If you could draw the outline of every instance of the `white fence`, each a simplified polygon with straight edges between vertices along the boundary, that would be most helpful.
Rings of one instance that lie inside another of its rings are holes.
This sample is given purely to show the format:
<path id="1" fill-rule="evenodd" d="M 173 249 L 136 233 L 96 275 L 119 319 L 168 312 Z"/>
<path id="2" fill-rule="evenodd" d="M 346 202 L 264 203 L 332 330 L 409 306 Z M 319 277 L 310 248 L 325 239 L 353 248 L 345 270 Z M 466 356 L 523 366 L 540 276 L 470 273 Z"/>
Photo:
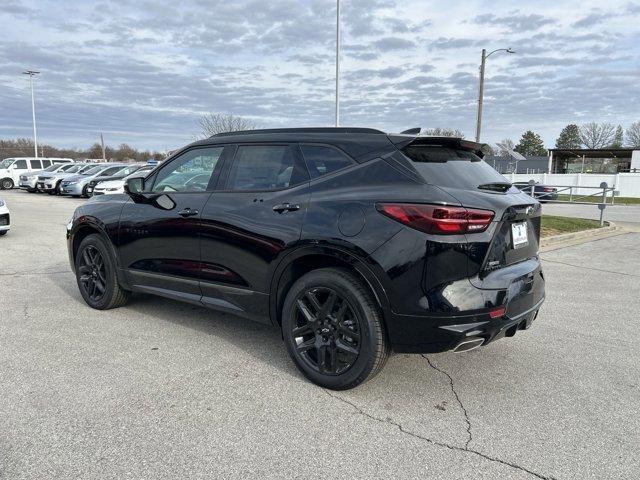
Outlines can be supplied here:
<path id="1" fill-rule="evenodd" d="M 602 182 L 605 182 L 619 192 L 618 196 L 627 197 L 635 197 L 640 198 L 640 173 L 597 174 L 550 174 L 541 173 L 537 174 L 504 174 L 512 182 L 527 182 L 531 180 L 550 186 L 572 186 L 599 187 Z M 588 189 L 573 189 L 574 194 L 583 195 L 588 195 L 594 193 L 594 190 Z"/>

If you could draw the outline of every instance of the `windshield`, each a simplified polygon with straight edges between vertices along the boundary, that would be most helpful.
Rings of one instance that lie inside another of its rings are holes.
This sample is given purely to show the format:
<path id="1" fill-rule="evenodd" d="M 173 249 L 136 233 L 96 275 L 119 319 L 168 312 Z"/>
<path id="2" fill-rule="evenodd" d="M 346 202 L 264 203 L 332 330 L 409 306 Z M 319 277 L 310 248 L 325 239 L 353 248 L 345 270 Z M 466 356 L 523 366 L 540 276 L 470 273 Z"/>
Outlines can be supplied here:
<path id="1" fill-rule="evenodd" d="M 53 164 L 43 169 L 43 171 L 49 172 L 54 171 L 60 167 L 58 164 Z"/>
<path id="2" fill-rule="evenodd" d="M 0 163 L 0 168 L 4 169 L 8 168 L 11 164 L 13 164 L 15 160 L 12 158 L 8 158 L 10 159 L 6 159 L 1 162 Z"/>
<path id="3" fill-rule="evenodd" d="M 89 168 L 80 172 L 84 175 L 93 175 L 98 173 L 105 169 L 105 167 L 103 166 L 95 166 L 90 168 Z"/>
<path id="4" fill-rule="evenodd" d="M 425 145 L 410 145 L 402 150 L 407 157 L 412 160 L 412 164 L 428 183 L 440 186 L 463 189 L 475 189 L 480 185 L 495 183 L 509 183 L 506 179 L 478 156 L 467 150 Z"/>

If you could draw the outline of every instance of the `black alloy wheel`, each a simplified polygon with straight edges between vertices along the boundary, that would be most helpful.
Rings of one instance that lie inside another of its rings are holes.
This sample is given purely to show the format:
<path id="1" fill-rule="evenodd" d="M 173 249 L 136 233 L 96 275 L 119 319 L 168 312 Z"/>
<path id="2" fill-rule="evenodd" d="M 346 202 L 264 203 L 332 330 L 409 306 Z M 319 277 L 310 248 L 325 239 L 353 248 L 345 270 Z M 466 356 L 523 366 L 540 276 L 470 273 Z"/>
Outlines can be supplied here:
<path id="1" fill-rule="evenodd" d="M 282 333 L 288 353 L 300 371 L 313 382 L 328 389 L 341 390 L 352 388 L 375 376 L 383 368 L 389 353 L 389 347 L 384 331 L 382 314 L 380 308 L 371 292 L 353 272 L 340 268 L 323 268 L 309 272 L 294 282 L 287 293 L 282 309 Z"/>
<path id="2" fill-rule="evenodd" d="M 118 283 L 116 262 L 106 241 L 99 234 L 92 234 L 83 239 L 78 248 L 75 257 L 75 264 L 77 283 L 81 294 L 86 303 L 93 308 L 101 310 L 114 308 L 125 304 L 131 294 Z"/>
<path id="3" fill-rule="evenodd" d="M 301 293 L 296 300 L 295 308 L 296 316 L 291 333 L 294 339 L 297 351 L 310 367 L 321 373 L 331 375 L 337 375 L 346 371 L 352 366 L 360 353 L 360 321 L 346 299 L 333 289 L 325 287 L 315 287 Z"/>
<path id="4" fill-rule="evenodd" d="M 100 251 L 94 246 L 90 245 L 85 247 L 80 256 L 80 262 L 78 266 L 79 280 L 84 291 L 92 302 L 97 302 L 104 296 L 107 284 L 106 275 L 105 262 Z"/>

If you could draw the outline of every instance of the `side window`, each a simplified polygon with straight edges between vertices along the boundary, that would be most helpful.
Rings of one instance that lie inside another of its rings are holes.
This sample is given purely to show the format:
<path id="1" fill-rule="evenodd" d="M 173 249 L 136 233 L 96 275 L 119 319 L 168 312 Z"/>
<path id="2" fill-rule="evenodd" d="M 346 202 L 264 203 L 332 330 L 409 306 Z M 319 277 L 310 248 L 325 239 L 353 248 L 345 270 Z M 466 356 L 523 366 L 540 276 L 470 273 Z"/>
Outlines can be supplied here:
<path id="1" fill-rule="evenodd" d="M 49 167 L 51 165 L 51 161 L 49 160 L 42 160 L 42 167 L 45 168 Z"/>
<path id="2" fill-rule="evenodd" d="M 19 170 L 23 169 L 27 169 L 27 161 L 25 160 L 17 160 L 14 165 L 15 165 L 14 168 Z"/>
<path id="3" fill-rule="evenodd" d="M 118 167 L 113 167 L 106 169 L 98 174 L 101 176 L 107 176 L 114 175 L 118 172 L 124 168 L 120 166 L 116 166 Z"/>
<path id="4" fill-rule="evenodd" d="M 190 150 L 176 158 L 158 172 L 155 182 L 152 188 L 152 192 L 197 192 L 206 190 L 210 181 L 212 175 L 221 157 L 224 147 L 213 147 L 209 148 L 201 148 Z"/>
<path id="5" fill-rule="evenodd" d="M 42 164 L 40 160 L 30 160 L 31 169 L 42 169 Z"/>
<path id="6" fill-rule="evenodd" d="M 303 153 L 311 178 L 315 178 L 341 169 L 351 165 L 355 162 L 338 150 L 330 147 L 313 145 L 299 145 Z"/>
<path id="7" fill-rule="evenodd" d="M 272 190 L 288 188 L 309 180 L 305 167 L 297 162 L 290 147 L 278 145 L 269 146 L 261 145 L 253 146 L 239 146 L 230 170 L 226 189 L 238 191 L 257 190 Z"/>

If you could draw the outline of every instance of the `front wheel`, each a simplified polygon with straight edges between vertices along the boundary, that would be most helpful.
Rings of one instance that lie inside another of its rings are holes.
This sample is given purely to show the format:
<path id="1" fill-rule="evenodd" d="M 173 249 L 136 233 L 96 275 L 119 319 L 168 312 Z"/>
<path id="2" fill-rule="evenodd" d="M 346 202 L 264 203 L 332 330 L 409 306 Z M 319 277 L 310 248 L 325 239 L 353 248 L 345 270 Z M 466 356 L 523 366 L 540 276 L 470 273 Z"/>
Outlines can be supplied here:
<path id="1" fill-rule="evenodd" d="M 8 190 L 13 189 L 14 185 L 14 183 L 12 179 L 10 178 L 5 178 L 0 181 L 0 188 L 6 190 Z"/>
<path id="2" fill-rule="evenodd" d="M 355 275 L 345 269 L 327 268 L 313 271 L 298 279 L 288 292 L 283 306 L 282 323 L 283 338 L 289 354 L 300 371 L 309 379 L 320 386 L 335 390 L 343 390 L 355 387 L 377 374 L 385 364 L 389 353 L 389 348 L 384 332 L 381 312 L 369 291 Z"/>
<path id="3" fill-rule="evenodd" d="M 131 294 L 119 285 L 117 277 L 115 260 L 106 242 L 98 234 L 92 234 L 83 239 L 76 253 L 75 264 L 77 283 L 81 294 L 86 303 L 93 308 L 101 310 L 111 309 L 124 305 Z"/>

